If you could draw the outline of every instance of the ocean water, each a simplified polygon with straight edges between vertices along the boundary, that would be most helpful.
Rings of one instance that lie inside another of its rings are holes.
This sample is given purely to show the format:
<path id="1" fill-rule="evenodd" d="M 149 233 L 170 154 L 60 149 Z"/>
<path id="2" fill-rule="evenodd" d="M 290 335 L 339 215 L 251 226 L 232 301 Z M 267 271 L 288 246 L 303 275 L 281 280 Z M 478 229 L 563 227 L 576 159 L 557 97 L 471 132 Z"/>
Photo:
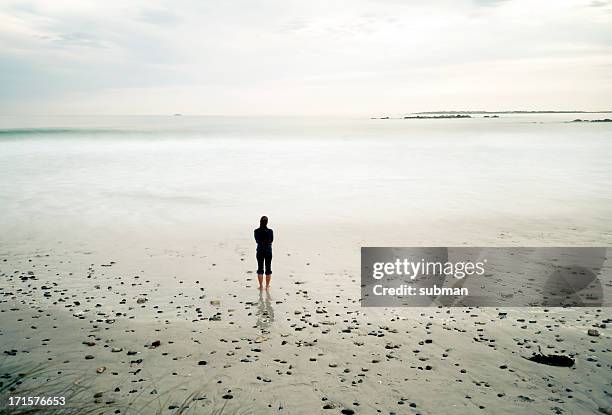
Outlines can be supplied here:
<path id="1" fill-rule="evenodd" d="M 121 237 L 152 237 L 156 232 L 197 233 L 202 239 L 213 240 L 249 232 L 263 213 L 278 227 L 315 230 L 319 244 L 325 244 L 328 231 L 360 233 L 360 229 L 393 228 L 408 230 L 420 223 L 444 223 L 447 227 L 471 221 L 542 223 L 558 228 L 589 230 L 595 242 L 609 241 L 612 224 L 612 124 L 602 123 L 567 123 L 575 118 L 605 118 L 610 114 L 528 114 L 488 118 L 421 120 L 349 118 L 291 118 L 166 116 L 68 117 L 0 117 L 0 241 L 5 249 L 20 241 L 43 245 L 59 238 L 86 241 L 105 237 L 119 242 Z"/>

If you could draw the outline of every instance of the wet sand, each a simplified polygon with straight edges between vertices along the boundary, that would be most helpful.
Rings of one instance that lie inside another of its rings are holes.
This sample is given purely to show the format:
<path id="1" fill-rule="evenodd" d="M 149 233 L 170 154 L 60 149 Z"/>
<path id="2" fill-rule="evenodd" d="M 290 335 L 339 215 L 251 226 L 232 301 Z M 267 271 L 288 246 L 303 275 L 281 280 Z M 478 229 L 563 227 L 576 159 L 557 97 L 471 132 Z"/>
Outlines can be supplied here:
<path id="1" fill-rule="evenodd" d="M 325 250 L 313 243 L 277 244 L 274 254 L 274 275 L 270 292 L 258 292 L 254 264 L 254 247 L 248 239 L 230 239 L 170 248 L 136 246 L 121 240 L 92 250 L 59 245 L 51 248 L 28 250 L 26 244 L 4 249 L 0 265 L 0 370 L 4 384 L 29 367 L 43 364 L 46 372 L 18 387 L 33 385 L 38 397 L 52 392 L 58 385 L 87 385 L 85 390 L 68 405 L 92 405 L 102 413 L 314 413 L 413 414 L 531 413 L 536 414 L 611 413 L 610 382 L 610 309 L 479 308 L 361 308 L 359 294 L 358 238 L 338 233 L 328 237 Z M 532 244 L 542 242 L 540 229 L 486 232 L 489 245 Z M 553 367 L 525 360 L 540 348 L 546 354 L 567 354 L 575 360 L 574 367 Z M 552 245 L 571 239 L 587 245 L 594 234 L 561 229 L 546 241 Z M 442 242 L 424 231 L 412 233 L 415 241 Z M 400 242 L 400 235 L 387 235 L 388 242 Z M 447 237 L 447 244 L 462 242 Z"/>

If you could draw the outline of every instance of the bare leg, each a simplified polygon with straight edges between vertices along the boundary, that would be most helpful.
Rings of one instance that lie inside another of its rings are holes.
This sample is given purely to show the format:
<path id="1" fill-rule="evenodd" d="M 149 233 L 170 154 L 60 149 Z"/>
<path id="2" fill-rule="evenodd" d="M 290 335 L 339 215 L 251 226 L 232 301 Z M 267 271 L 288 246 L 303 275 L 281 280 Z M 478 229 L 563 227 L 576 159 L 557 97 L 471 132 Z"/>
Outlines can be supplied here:
<path id="1" fill-rule="evenodd" d="M 263 285 L 263 274 L 258 274 L 259 289 L 262 290 L 263 288 L 262 283 Z"/>
<path id="2" fill-rule="evenodd" d="M 271 276 L 273 275 L 270 274 L 266 275 L 266 290 L 268 289 L 270 284 L 271 278 Z"/>

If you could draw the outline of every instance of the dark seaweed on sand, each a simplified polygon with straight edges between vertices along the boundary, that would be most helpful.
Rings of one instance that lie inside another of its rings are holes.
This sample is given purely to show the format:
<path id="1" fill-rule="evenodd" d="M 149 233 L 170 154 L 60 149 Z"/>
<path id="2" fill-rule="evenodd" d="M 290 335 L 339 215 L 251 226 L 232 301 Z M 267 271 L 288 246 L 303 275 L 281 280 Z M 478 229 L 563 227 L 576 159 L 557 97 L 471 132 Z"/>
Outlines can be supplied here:
<path id="1" fill-rule="evenodd" d="M 575 363 L 574 359 L 568 356 L 564 355 L 550 355 L 542 354 L 540 349 L 539 351 L 541 353 L 535 353 L 530 357 L 526 359 L 534 362 L 551 366 L 566 367 L 572 367 Z"/>

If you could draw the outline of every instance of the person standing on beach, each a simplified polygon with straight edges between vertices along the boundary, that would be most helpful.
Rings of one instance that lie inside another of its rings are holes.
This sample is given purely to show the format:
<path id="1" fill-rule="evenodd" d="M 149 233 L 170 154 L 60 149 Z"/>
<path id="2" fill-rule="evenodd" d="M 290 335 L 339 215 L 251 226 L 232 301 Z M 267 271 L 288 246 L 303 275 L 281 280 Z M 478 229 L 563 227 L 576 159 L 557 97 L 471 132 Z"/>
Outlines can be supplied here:
<path id="1" fill-rule="evenodd" d="M 261 291 L 263 288 L 263 282 L 264 266 L 265 264 L 266 286 L 266 291 L 269 287 L 272 274 L 271 267 L 272 253 L 273 231 L 267 227 L 268 219 L 266 216 L 262 216 L 260 220 L 260 227 L 254 230 L 254 235 L 257 246 L 256 255 L 258 266 L 257 272 L 258 276 L 259 288 Z"/>

